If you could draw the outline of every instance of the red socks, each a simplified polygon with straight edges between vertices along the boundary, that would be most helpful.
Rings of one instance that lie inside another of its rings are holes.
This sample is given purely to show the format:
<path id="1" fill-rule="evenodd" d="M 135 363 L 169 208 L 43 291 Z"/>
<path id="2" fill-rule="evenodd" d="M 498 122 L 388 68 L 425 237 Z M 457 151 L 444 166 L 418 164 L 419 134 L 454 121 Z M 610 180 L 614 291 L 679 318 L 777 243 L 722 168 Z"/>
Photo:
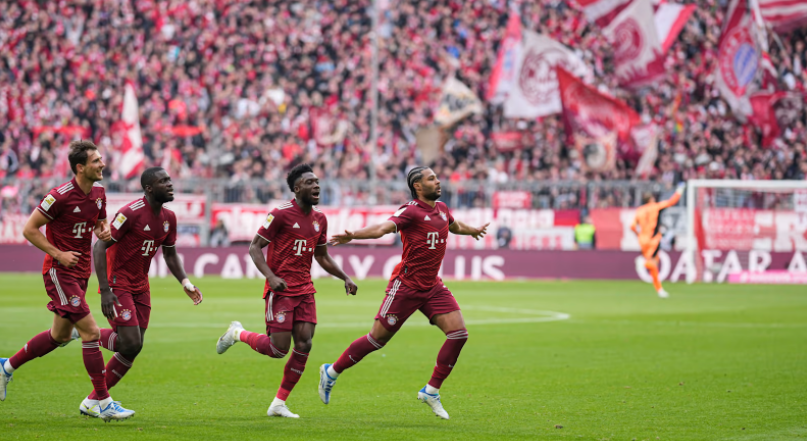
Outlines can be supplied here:
<path id="1" fill-rule="evenodd" d="M 113 387 L 119 382 L 132 366 L 133 360 L 129 360 L 119 353 L 115 353 L 106 366 L 105 374 L 105 378 L 107 389 L 111 389 Z M 95 400 L 100 399 L 94 390 L 88 397 L 88 399 Z"/>
<path id="2" fill-rule="evenodd" d="M 456 364 L 462 348 L 466 342 L 468 337 L 467 329 L 463 328 L 458 330 L 446 333 L 447 339 L 439 352 L 437 359 L 437 363 L 434 369 L 431 379 L 428 384 L 434 388 L 439 389 L 444 381 L 449 375 Z"/>
<path id="3" fill-rule="evenodd" d="M 309 354 L 300 352 L 296 350 L 292 349 L 292 353 L 288 361 L 285 366 L 283 380 L 276 396 L 278 399 L 286 401 L 290 393 L 303 374 L 308 357 Z"/>
<path id="4" fill-rule="evenodd" d="M 102 400 L 109 397 L 105 376 L 104 358 L 100 350 L 100 343 L 97 341 L 91 341 L 89 342 L 82 342 L 82 351 L 85 367 L 91 379 L 98 400 Z"/>
<path id="5" fill-rule="evenodd" d="M 333 365 L 334 370 L 339 373 L 353 366 L 363 359 L 368 354 L 384 347 L 385 346 L 374 339 L 368 334 L 354 341 L 344 352 Z"/>
<path id="6" fill-rule="evenodd" d="M 111 329 L 100 329 L 101 336 L 100 341 L 102 347 L 110 351 L 115 352 L 115 347 L 117 342 L 118 336 L 116 332 Z"/>
<path id="7" fill-rule="evenodd" d="M 276 348 L 271 342 L 271 338 L 263 334 L 260 334 L 248 331 L 241 331 L 240 336 L 241 341 L 248 344 L 254 351 L 273 358 L 283 358 L 287 355 L 288 351 L 282 351 Z"/>
<path id="8" fill-rule="evenodd" d="M 59 343 L 53 339 L 50 330 L 39 333 L 34 337 L 21 349 L 13 356 L 9 359 L 11 366 L 15 369 L 17 369 L 27 362 L 37 357 L 41 357 L 49 353 L 59 347 Z"/>

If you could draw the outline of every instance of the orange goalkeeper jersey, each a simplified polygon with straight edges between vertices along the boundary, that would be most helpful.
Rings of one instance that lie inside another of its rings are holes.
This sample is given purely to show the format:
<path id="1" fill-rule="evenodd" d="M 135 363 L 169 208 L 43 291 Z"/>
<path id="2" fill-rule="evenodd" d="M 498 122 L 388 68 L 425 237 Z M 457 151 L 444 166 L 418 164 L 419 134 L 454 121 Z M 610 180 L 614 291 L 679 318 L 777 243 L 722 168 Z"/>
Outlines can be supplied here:
<path id="1" fill-rule="evenodd" d="M 658 232 L 660 212 L 664 209 L 674 205 L 680 200 L 681 194 L 676 191 L 673 196 L 665 201 L 649 203 L 641 206 L 637 209 L 634 221 L 631 228 L 639 237 L 640 244 L 653 238 Z"/>

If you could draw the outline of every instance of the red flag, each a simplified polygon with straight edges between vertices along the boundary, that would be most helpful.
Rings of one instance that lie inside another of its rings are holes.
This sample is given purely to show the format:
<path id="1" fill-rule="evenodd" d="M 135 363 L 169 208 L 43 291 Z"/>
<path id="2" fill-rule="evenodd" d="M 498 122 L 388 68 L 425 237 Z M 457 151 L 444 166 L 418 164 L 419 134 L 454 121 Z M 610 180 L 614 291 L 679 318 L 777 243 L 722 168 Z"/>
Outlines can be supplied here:
<path id="1" fill-rule="evenodd" d="M 763 137 L 762 142 L 762 147 L 769 147 L 780 134 L 780 128 L 776 116 L 774 106 L 776 102 L 787 95 L 785 91 L 775 93 L 758 93 L 751 96 L 750 101 L 753 113 L 749 117 L 749 121 L 761 131 Z"/>
<path id="2" fill-rule="evenodd" d="M 490 77 L 488 87 L 485 98 L 489 101 L 502 101 L 509 91 L 516 75 L 516 63 L 519 57 L 521 37 L 521 21 L 517 11 L 513 10 L 510 14 L 506 28 L 505 35 L 502 40 L 498 56 Z"/>
<path id="3" fill-rule="evenodd" d="M 603 34 L 613 46 L 615 62 L 615 73 L 619 84 L 629 87 L 642 87 L 658 81 L 666 72 L 664 65 L 665 58 L 657 31 L 652 6 L 649 0 L 635 0 L 624 9 L 603 29 Z"/>
<path id="4" fill-rule="evenodd" d="M 557 72 L 563 109 L 563 117 L 566 133 L 567 141 L 571 144 L 575 142 L 575 134 L 581 132 L 595 138 L 601 138 L 615 132 L 619 141 L 625 143 L 630 143 L 630 136 L 631 128 L 640 123 L 640 116 L 625 103 L 617 99 L 602 93 L 595 88 L 587 85 L 558 65 Z"/>

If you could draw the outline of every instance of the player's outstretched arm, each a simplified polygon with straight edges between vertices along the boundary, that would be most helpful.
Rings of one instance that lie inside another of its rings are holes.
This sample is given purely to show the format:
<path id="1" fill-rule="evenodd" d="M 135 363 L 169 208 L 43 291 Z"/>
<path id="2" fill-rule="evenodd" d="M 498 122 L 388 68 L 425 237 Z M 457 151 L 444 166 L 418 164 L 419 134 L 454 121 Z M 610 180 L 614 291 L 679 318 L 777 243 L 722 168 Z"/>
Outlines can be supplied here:
<path id="1" fill-rule="evenodd" d="M 478 228 L 472 227 L 460 221 L 455 219 L 453 223 L 449 227 L 449 231 L 454 234 L 459 235 L 468 235 L 473 237 L 474 239 L 478 240 L 484 237 L 487 232 L 488 223 Z"/>
<path id="2" fill-rule="evenodd" d="M 262 250 L 269 244 L 269 241 L 257 234 L 249 246 L 249 254 L 253 262 L 269 283 L 272 290 L 275 291 L 283 291 L 287 288 L 287 284 L 283 279 L 276 276 L 268 266 L 267 262 Z"/>
<path id="3" fill-rule="evenodd" d="M 168 268 L 175 277 L 183 286 L 184 291 L 193 302 L 195 306 L 199 304 L 203 301 L 203 296 L 201 291 L 189 281 L 186 274 L 181 261 L 174 246 L 163 246 L 163 256 Z"/>
<path id="4" fill-rule="evenodd" d="M 63 265 L 69 268 L 73 267 L 78 263 L 81 253 L 73 251 L 61 251 L 48 241 L 46 236 L 39 229 L 48 223 L 49 219 L 38 210 L 36 208 L 24 226 L 23 235 L 29 242 L 58 261 Z"/>
<path id="5" fill-rule="evenodd" d="M 315 250 L 315 257 L 320 266 L 330 274 L 344 281 L 345 283 L 346 294 L 356 295 L 357 289 L 357 285 L 352 280 L 339 266 L 330 256 L 327 249 L 327 244 L 318 245 Z"/>
<path id="6" fill-rule="evenodd" d="M 101 299 L 102 312 L 105 317 L 110 320 L 114 320 L 117 315 L 115 305 L 121 306 L 116 295 L 112 291 L 108 282 L 108 275 L 106 255 L 106 250 L 117 242 L 112 241 L 110 235 L 110 241 L 106 241 L 100 240 L 95 243 L 93 247 L 93 261 L 97 278 L 99 282 L 99 287 Z"/>
<path id="7" fill-rule="evenodd" d="M 344 234 L 335 234 L 328 242 L 329 245 L 337 246 L 338 245 L 345 244 L 353 240 L 370 239 L 377 239 L 387 234 L 396 232 L 397 228 L 394 222 L 390 221 L 385 221 L 375 225 L 368 226 L 354 232 L 347 231 L 346 229 Z"/>
<path id="8" fill-rule="evenodd" d="M 667 208 L 673 206 L 678 203 L 682 196 L 684 192 L 686 187 L 686 183 L 682 181 L 677 186 L 675 193 L 670 198 L 666 200 L 661 202 L 662 209 Z"/>

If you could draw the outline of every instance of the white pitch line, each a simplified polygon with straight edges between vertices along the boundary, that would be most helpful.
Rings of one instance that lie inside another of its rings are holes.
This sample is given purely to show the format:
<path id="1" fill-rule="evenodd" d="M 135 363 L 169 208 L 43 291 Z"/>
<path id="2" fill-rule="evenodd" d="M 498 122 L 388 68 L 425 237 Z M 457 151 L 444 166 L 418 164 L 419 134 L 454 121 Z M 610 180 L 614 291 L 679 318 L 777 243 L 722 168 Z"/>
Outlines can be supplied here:
<path id="1" fill-rule="evenodd" d="M 486 312 L 495 312 L 525 315 L 532 315 L 532 317 L 525 317 L 478 319 L 465 319 L 466 325 L 516 324 L 550 322 L 570 319 L 570 315 L 565 313 L 553 311 L 531 310 L 511 308 L 491 307 L 474 306 L 466 307 L 462 309 Z M 222 328 L 223 323 L 156 323 L 152 321 L 149 327 L 166 328 Z M 372 326 L 373 316 L 359 322 L 327 322 L 318 324 L 316 328 L 368 328 Z M 426 327 L 432 325 L 426 320 L 422 320 L 423 317 L 414 316 L 409 319 L 404 326 L 409 327 Z"/>

